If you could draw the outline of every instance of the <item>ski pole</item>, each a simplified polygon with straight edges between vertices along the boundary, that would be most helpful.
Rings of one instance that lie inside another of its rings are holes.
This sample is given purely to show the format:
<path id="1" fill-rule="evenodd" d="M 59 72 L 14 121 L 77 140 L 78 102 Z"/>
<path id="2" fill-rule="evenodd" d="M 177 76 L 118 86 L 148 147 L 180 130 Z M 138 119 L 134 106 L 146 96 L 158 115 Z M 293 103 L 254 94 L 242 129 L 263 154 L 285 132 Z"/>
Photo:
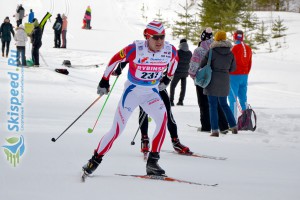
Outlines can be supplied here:
<path id="1" fill-rule="evenodd" d="M 98 96 L 90 106 L 76 119 L 74 120 L 76 121 L 74 121 L 60 134 L 56 139 L 54 138 L 51 139 L 52 142 L 56 142 L 56 140 L 57 140 L 72 126 L 82 115 L 83 117 L 83 114 L 91 108 L 101 97 L 102 96 Z"/>
<path id="2" fill-rule="evenodd" d="M 118 75 L 114 82 L 110 91 L 108 94 L 108 95 L 102 107 L 100 112 L 94 125 L 93 128 L 88 128 L 87 132 L 90 133 L 92 133 L 95 127 L 96 126 L 99 119 L 106 104 L 115 85 L 117 81 L 119 76 Z"/>
<path id="3" fill-rule="evenodd" d="M 134 141 L 136 137 L 138 132 L 142 125 L 147 115 L 144 110 L 143 113 L 143 117 L 140 124 L 139 125 L 139 126 L 132 141 L 131 140 L 131 145 L 135 145 L 135 142 Z"/>

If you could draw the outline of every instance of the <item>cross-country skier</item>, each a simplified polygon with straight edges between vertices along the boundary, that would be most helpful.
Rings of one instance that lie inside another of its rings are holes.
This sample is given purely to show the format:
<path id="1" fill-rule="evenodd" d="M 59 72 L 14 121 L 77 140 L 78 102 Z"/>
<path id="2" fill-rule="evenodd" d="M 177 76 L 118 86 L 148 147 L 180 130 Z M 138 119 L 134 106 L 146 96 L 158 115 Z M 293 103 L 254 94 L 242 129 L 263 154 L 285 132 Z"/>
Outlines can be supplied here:
<path id="1" fill-rule="evenodd" d="M 167 123 L 167 127 L 170 134 L 171 139 L 173 147 L 175 151 L 181 154 L 190 154 L 192 153 L 189 148 L 181 143 L 178 136 L 178 131 L 176 122 L 173 116 L 171 108 L 170 99 L 167 91 L 166 88 L 159 88 L 159 94 L 161 97 L 165 105 L 167 113 L 168 120 Z M 148 114 L 140 107 L 139 117 L 139 121 L 141 133 L 141 151 L 142 153 L 146 153 L 148 152 L 150 147 L 149 143 L 148 130 Z M 123 62 L 118 65 L 117 69 L 113 72 L 113 75 L 120 75 L 122 71 L 125 67 L 128 62 Z"/>
<path id="2" fill-rule="evenodd" d="M 159 94 L 159 89 L 167 86 L 177 67 L 178 60 L 176 48 L 172 45 L 165 41 L 165 30 L 161 22 L 153 21 L 149 23 L 144 31 L 145 40 L 137 40 L 124 48 L 113 56 L 110 61 L 99 84 L 97 93 L 101 96 L 108 93 L 110 88 L 109 81 L 110 76 L 119 62 L 129 62 L 128 79 L 125 84 L 125 88 L 116 110 L 113 124 L 110 130 L 103 136 L 94 152 L 94 154 L 87 164 L 83 166 L 84 174 L 87 175 L 92 174 L 101 162 L 104 155 L 108 152 L 116 138 L 122 133 L 130 116 L 136 107 L 140 106 L 150 115 L 157 125 L 153 135 L 152 148 L 147 161 L 146 168 L 147 175 L 164 175 L 165 171 L 158 165 L 159 153 L 165 137 L 166 132 L 167 116 L 165 105 Z M 167 69 L 167 73 L 163 75 L 164 70 Z"/>

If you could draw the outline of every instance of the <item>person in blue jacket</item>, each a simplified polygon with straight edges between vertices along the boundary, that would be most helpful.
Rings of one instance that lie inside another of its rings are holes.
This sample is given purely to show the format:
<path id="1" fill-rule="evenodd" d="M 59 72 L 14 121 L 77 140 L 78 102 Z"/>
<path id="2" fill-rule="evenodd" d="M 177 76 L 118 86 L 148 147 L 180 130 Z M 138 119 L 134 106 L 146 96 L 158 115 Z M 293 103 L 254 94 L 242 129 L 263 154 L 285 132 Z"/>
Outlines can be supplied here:
<path id="1" fill-rule="evenodd" d="M 30 9 L 30 12 L 28 16 L 28 23 L 33 23 L 34 15 L 34 13 L 32 9 Z"/>

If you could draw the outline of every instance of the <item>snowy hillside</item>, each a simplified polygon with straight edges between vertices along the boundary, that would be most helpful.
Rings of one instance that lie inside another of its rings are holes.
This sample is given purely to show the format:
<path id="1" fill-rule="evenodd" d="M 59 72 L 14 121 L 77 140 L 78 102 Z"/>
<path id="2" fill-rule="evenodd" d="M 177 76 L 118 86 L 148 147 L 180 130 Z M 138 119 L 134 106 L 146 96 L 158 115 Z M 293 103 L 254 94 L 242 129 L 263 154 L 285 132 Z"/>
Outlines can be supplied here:
<path id="1" fill-rule="evenodd" d="M 253 66 L 249 78 L 248 99 L 258 117 L 258 129 L 254 132 L 240 131 L 238 135 L 227 134 L 216 138 L 209 137 L 209 133 L 197 132 L 197 129 L 187 125 L 200 126 L 199 111 L 195 89 L 192 80 L 188 79 L 186 98 L 182 107 L 176 106 L 171 108 L 178 127 L 179 137 L 182 143 L 190 147 L 192 151 L 205 155 L 228 158 L 224 160 L 216 160 L 183 156 L 162 152 L 159 164 L 165 169 L 168 176 L 206 184 L 219 184 L 215 187 L 202 186 L 116 176 L 115 173 L 136 174 L 145 174 L 145 163 L 140 152 L 140 134 L 136 138 L 134 147 L 130 143 L 138 127 L 138 109 L 131 117 L 125 129 L 94 174 L 96 175 L 82 184 L 80 180 L 81 168 L 90 158 L 100 139 L 110 128 L 126 77 L 126 72 L 122 73 L 113 90 L 96 127 L 93 133 L 87 133 L 87 128 L 92 128 L 104 103 L 106 96 L 102 98 L 87 112 L 55 143 L 51 142 L 51 138 L 59 136 L 97 97 L 96 88 L 108 61 L 113 54 L 136 39 L 141 39 L 146 22 L 140 15 L 143 2 L 148 8 L 149 16 L 159 10 L 170 19 L 175 17 L 174 10 L 178 9 L 178 3 L 184 4 L 185 0 L 97 0 L 70 1 L 40 0 L 1 0 L 0 19 L 9 16 L 15 26 L 13 15 L 18 3 L 22 3 L 26 10 L 33 8 L 38 19 L 42 18 L 47 11 L 53 14 L 51 21 L 46 24 L 41 51 L 41 68 L 26 68 L 22 71 L 8 64 L 9 59 L 0 56 L 0 198 L 9 200 L 26 199 L 61 200 L 70 199 L 74 200 L 91 199 L 160 199 L 169 200 L 173 199 L 246 200 L 298 200 L 300 196 L 298 189 L 300 185 L 300 97 L 299 86 L 300 59 L 298 55 L 300 28 L 300 13 L 272 13 L 272 17 L 280 16 L 288 28 L 285 39 L 281 39 L 282 47 L 270 54 L 265 50 L 258 51 L 253 58 Z M 68 13 L 69 24 L 67 36 L 67 49 L 54 49 L 54 36 L 52 28 L 57 13 Z M 9 145 L 8 138 L 19 138 L 24 137 L 24 153 L 15 167 L 7 159 L 3 146 Z M 63 68 L 61 64 L 63 60 L 69 60 L 75 65 L 99 64 L 99 68 L 92 67 L 80 68 L 68 68 L 69 76 L 56 73 L 54 68 Z M 92 9 L 92 30 L 81 29 L 84 12 L 89 4 Z M 18 114 L 19 132 L 9 130 L 10 120 L 14 113 Z M 20 88 L 20 95 L 15 98 L 13 90 L 17 76 L 12 74 L 19 74 Z M 167 132 L 162 150 L 173 150 L 170 139 Z M 166 39 L 177 47 L 180 40 L 172 40 L 169 29 Z M 266 12 L 258 12 L 259 19 L 269 19 L 271 14 Z M 31 48 L 28 43 L 25 55 L 29 58 Z M 151 121 L 149 132 L 150 137 L 155 125 Z M 19 112 L 10 108 L 19 103 Z M 11 41 L 11 49 L 15 50 L 14 41 Z M 177 89 L 175 103 L 180 93 Z M 113 76 L 110 81 L 111 86 L 115 80 Z M 195 47 L 190 44 L 192 52 Z"/>

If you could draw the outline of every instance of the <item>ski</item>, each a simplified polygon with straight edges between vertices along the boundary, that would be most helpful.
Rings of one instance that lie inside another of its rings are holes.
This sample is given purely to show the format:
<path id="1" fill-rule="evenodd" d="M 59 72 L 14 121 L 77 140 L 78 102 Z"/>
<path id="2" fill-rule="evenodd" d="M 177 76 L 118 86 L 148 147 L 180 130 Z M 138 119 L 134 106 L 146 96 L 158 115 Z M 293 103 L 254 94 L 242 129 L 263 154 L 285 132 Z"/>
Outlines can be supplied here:
<path id="1" fill-rule="evenodd" d="M 212 186 L 214 187 L 218 185 L 219 184 L 206 184 L 195 182 L 179 179 L 166 176 L 150 175 L 138 175 L 122 174 L 115 174 L 115 175 L 128 177 L 132 177 L 144 179 L 150 179 L 163 181 L 172 182 L 184 183 L 194 185 L 208 186 Z"/>
<path id="2" fill-rule="evenodd" d="M 160 151 L 166 153 L 170 153 L 186 156 L 188 156 L 200 158 L 212 159 L 217 160 L 227 160 L 227 158 L 223 157 L 219 157 L 207 155 L 200 154 L 192 152 L 190 153 L 185 154 L 183 153 L 179 153 L 175 151 L 169 150 L 162 150 Z"/>
<path id="3" fill-rule="evenodd" d="M 87 174 L 84 172 L 83 172 L 81 177 L 81 181 L 84 182 L 85 182 L 85 181 L 88 176 L 88 174 Z"/>

